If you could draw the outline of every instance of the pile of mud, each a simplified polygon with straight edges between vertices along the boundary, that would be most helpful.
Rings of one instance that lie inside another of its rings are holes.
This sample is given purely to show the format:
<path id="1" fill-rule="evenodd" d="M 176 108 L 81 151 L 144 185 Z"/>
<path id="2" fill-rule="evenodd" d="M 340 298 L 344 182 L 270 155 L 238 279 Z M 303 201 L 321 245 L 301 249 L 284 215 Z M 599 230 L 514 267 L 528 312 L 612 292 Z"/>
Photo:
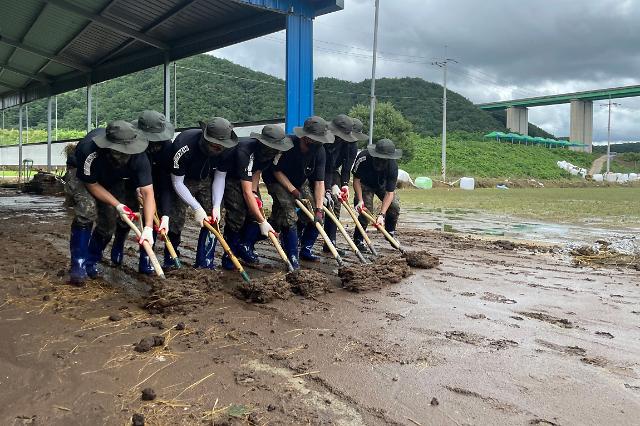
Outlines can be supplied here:
<path id="1" fill-rule="evenodd" d="M 573 258 L 573 262 L 575 266 L 608 267 L 625 267 L 633 269 L 640 270 L 640 255 L 633 253 L 628 253 L 619 251 L 608 242 L 604 241 L 597 241 L 595 245 L 591 246 L 586 245 L 572 248 L 569 253 Z"/>
<path id="2" fill-rule="evenodd" d="M 402 256 L 406 260 L 407 264 L 411 267 L 422 269 L 431 269 L 437 267 L 440 263 L 439 258 L 432 255 L 428 252 L 423 250 L 421 251 L 404 252 Z"/>
<path id="3" fill-rule="evenodd" d="M 348 291 L 359 292 L 381 289 L 389 284 L 394 284 L 398 283 L 403 279 L 411 275 L 411 270 L 406 259 L 400 256 L 380 256 L 373 264 L 362 264 L 340 268 L 338 274 L 342 282 L 342 287 Z"/>
<path id="4" fill-rule="evenodd" d="M 217 273 L 207 270 L 200 270 L 189 268 L 183 268 L 181 269 L 167 272 L 167 278 L 163 280 L 152 278 L 148 280 L 151 290 L 144 303 L 144 308 L 148 310 L 152 313 L 156 313 L 181 312 L 179 313 L 191 312 L 206 303 L 213 292 L 221 288 L 221 280 Z"/>
<path id="5" fill-rule="evenodd" d="M 255 303 L 267 303 L 275 299 L 287 299 L 296 294 L 310 298 L 330 291 L 330 286 L 329 279 L 326 274 L 311 270 L 300 270 L 288 273 L 279 273 L 262 278 L 253 280 L 249 283 L 244 282 L 238 285 L 235 293 L 238 298 Z"/>

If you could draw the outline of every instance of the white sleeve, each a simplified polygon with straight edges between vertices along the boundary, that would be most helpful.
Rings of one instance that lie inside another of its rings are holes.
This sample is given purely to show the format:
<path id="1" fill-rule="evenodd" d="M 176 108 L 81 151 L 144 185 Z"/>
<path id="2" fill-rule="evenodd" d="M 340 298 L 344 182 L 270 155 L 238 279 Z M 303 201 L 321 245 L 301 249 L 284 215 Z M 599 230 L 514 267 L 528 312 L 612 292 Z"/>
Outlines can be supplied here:
<path id="1" fill-rule="evenodd" d="M 225 185 L 226 179 L 226 172 L 223 172 L 216 170 L 214 176 L 212 184 L 212 188 L 213 206 L 214 208 L 218 207 L 219 208 L 221 204 L 224 194 Z"/>
<path id="2" fill-rule="evenodd" d="M 190 206 L 193 210 L 197 210 L 203 208 L 194 197 L 184 183 L 184 176 L 178 176 L 171 174 L 171 179 L 174 190 L 183 201 Z"/>

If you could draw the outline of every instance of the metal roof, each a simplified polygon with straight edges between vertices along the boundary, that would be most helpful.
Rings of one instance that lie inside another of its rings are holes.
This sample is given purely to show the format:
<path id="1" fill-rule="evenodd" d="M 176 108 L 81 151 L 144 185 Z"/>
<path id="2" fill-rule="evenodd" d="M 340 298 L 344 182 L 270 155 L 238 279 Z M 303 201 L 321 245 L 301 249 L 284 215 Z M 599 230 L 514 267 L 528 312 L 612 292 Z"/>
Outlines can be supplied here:
<path id="1" fill-rule="evenodd" d="M 287 14 L 298 14 L 311 18 L 343 8 L 344 0 L 9 0 L 0 0 L 0 88 L 1 108 L 6 108 L 110 79 L 175 60 L 223 47 L 285 29 Z"/>
<path id="2" fill-rule="evenodd" d="M 612 88 L 570 93 L 512 100 L 480 104 L 476 105 L 483 110 L 500 110 L 512 107 L 529 107 L 569 103 L 573 100 L 578 100 L 589 101 L 640 96 L 640 85 L 630 86 Z"/>

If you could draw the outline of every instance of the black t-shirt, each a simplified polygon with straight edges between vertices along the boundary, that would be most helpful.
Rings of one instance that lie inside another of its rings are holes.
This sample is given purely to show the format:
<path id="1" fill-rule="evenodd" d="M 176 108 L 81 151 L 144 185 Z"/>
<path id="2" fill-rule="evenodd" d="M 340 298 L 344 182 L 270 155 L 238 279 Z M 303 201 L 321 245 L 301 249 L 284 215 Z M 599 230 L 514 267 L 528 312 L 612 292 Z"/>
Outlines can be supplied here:
<path id="1" fill-rule="evenodd" d="M 301 141 L 297 136 L 289 136 L 293 142 L 294 146 L 289 150 L 276 157 L 273 162 L 273 167 L 270 167 L 263 176 L 265 183 L 276 182 L 272 172 L 278 171 L 282 172 L 290 181 L 298 190 L 308 178 L 309 182 L 324 181 L 325 177 L 326 155 L 323 145 L 309 145 L 309 150 L 303 154 L 300 147 Z"/>
<path id="2" fill-rule="evenodd" d="M 345 142 L 337 137 L 334 143 L 325 146 L 326 153 L 325 182 L 325 189 L 328 190 L 333 185 L 343 186 L 348 185 L 350 178 L 350 173 L 357 154 L 357 143 L 353 143 Z M 334 172 L 338 171 L 340 169 L 340 182 L 334 182 Z"/>
<path id="3" fill-rule="evenodd" d="M 246 181 L 252 181 L 253 174 L 257 171 L 265 172 L 273 163 L 273 159 L 269 159 L 265 160 L 260 158 L 261 142 L 253 138 L 246 137 L 239 138 L 239 142 L 235 149 L 235 154 L 233 160 L 233 165 L 228 172 L 226 177 Z"/>
<path id="4" fill-rule="evenodd" d="M 235 148 L 225 148 L 220 155 L 210 157 L 203 152 L 200 146 L 200 141 L 202 137 L 202 130 L 198 129 L 191 129 L 182 132 L 176 137 L 172 145 L 171 168 L 171 173 L 177 176 L 184 176 L 189 179 L 198 180 L 203 180 L 212 176 L 215 171 L 228 172 L 232 165 Z"/>
<path id="5" fill-rule="evenodd" d="M 173 149 L 171 140 L 156 142 L 151 142 L 149 146 L 160 145 L 159 149 L 151 152 L 148 147 L 147 152 L 151 166 L 154 189 L 154 193 L 158 202 L 158 209 L 161 215 L 168 215 L 170 211 L 173 201 L 173 192 L 170 175 L 172 160 Z"/>
<path id="6" fill-rule="evenodd" d="M 78 166 L 77 171 L 77 177 L 82 181 L 86 183 L 98 183 L 106 188 L 110 187 L 121 179 L 133 179 L 137 187 L 144 187 L 152 184 L 151 166 L 147 154 L 143 152 L 139 154 L 130 155 L 129 159 L 124 167 L 116 168 L 107 156 L 109 150 L 99 148 L 92 139 L 105 129 L 95 129 L 86 135 L 78 144 L 75 151 L 76 161 Z"/>
<path id="7" fill-rule="evenodd" d="M 385 169 L 377 172 L 374 168 L 374 156 L 373 158 L 366 149 L 358 154 L 355 160 L 353 168 L 353 177 L 360 179 L 363 184 L 375 190 L 384 190 L 387 192 L 394 192 L 397 186 L 398 166 L 396 160 L 386 160 L 387 165 Z"/>

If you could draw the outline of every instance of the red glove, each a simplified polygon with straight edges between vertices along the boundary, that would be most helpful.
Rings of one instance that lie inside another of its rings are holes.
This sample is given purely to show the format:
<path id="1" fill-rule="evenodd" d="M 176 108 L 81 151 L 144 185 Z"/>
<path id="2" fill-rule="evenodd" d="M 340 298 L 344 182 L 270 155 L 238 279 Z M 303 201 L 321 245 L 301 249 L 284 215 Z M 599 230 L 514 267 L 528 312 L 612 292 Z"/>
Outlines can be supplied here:
<path id="1" fill-rule="evenodd" d="M 116 206 L 116 209 L 120 215 L 128 218 L 129 220 L 134 221 L 138 220 L 139 216 L 138 213 L 134 212 L 127 206 L 121 203 Z"/>
<path id="2" fill-rule="evenodd" d="M 322 224 L 324 223 L 324 211 L 321 209 L 316 207 L 314 217 L 314 222 Z"/>
<path id="3" fill-rule="evenodd" d="M 345 185 L 340 188 L 340 194 L 339 198 L 344 202 L 347 202 L 349 197 L 349 190 L 348 186 Z"/>
<path id="4" fill-rule="evenodd" d="M 258 208 L 261 209 L 263 208 L 263 203 L 258 194 L 259 193 L 253 192 L 256 203 Z"/>
<path id="5" fill-rule="evenodd" d="M 294 188 L 290 193 L 295 199 L 300 200 L 301 200 L 302 197 L 300 191 L 296 188 Z"/>
<path id="6" fill-rule="evenodd" d="M 358 202 L 355 208 L 358 213 L 362 213 L 363 210 L 367 210 L 366 209 L 364 202 L 365 201 L 362 201 Z"/>

